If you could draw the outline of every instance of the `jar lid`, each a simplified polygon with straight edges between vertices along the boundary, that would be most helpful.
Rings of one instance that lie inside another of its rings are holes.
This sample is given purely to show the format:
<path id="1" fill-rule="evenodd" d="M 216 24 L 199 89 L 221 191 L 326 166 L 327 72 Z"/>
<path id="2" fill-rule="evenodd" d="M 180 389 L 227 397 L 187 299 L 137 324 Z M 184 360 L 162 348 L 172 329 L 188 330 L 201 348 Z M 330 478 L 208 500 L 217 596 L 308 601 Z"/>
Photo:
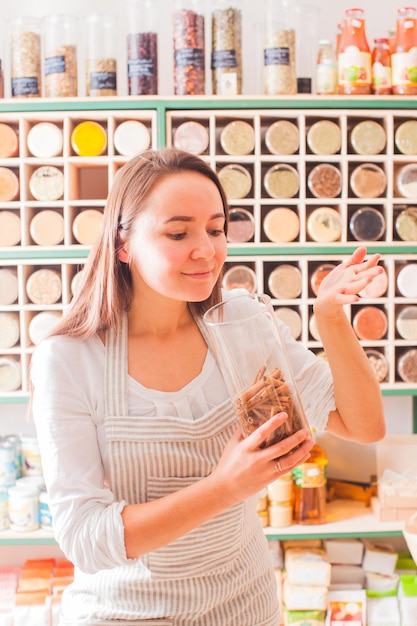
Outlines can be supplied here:
<path id="1" fill-rule="evenodd" d="M 9 392 L 16 391 L 21 385 L 22 379 L 20 362 L 12 357 L 0 357 L 0 392 Z"/>
<path id="2" fill-rule="evenodd" d="M 324 279 L 337 265 L 333 263 L 323 263 L 318 266 L 313 272 L 310 278 L 310 285 L 314 295 L 317 296 L 319 288 L 321 283 Z"/>
<path id="3" fill-rule="evenodd" d="M 398 290 L 402 296 L 412 298 L 417 298 L 417 263 L 409 263 L 403 266 L 398 273 L 397 278 L 397 286 Z"/>
<path id="4" fill-rule="evenodd" d="M 21 240 L 21 221 L 18 213 L 13 211 L 1 210 L 0 213 L 0 247 L 16 246 Z"/>
<path id="5" fill-rule="evenodd" d="M 223 288 L 227 290 L 237 289 L 245 289 L 251 293 L 256 292 L 257 281 L 255 272 L 249 267 L 245 265 L 235 265 L 225 272 L 222 283 Z"/>
<path id="6" fill-rule="evenodd" d="M 19 314 L 14 312 L 0 312 L 0 349 L 7 349 L 11 348 L 17 344 L 20 338 L 20 331 Z"/>
<path id="7" fill-rule="evenodd" d="M 417 155 L 417 120 L 408 120 L 399 125 L 395 132 L 395 137 L 394 141 L 397 148 L 402 154 L 411 155 Z"/>
<path id="8" fill-rule="evenodd" d="M 240 199 L 247 196 L 252 186 L 252 178 L 248 170 L 243 166 L 236 164 L 230 164 L 223 167 L 218 173 L 219 178 L 228 199 Z"/>
<path id="9" fill-rule="evenodd" d="M 402 380 L 406 382 L 417 383 L 417 349 L 410 349 L 405 352 L 398 360 L 398 372 Z"/>
<path id="10" fill-rule="evenodd" d="M 238 243 L 250 241 L 254 235 L 255 226 L 254 223 L 254 218 L 251 212 L 243 208 L 234 208 L 229 209 L 227 230 L 227 240 L 231 243 Z"/>
<path id="11" fill-rule="evenodd" d="M 404 339 L 409 340 L 417 340 L 417 305 L 411 305 L 405 307 L 398 312 L 396 319 L 396 326 L 398 334 Z"/>
<path id="12" fill-rule="evenodd" d="M 395 223 L 395 228 L 397 233 L 401 240 L 406 241 L 417 241 L 417 207 L 408 207 L 400 212 L 397 217 Z"/>
<path id="13" fill-rule="evenodd" d="M 388 325 L 387 316 L 385 312 L 380 308 L 373 306 L 364 306 L 357 311 L 353 320 L 353 327 L 358 338 L 364 340 L 379 340 L 383 338 L 386 333 Z"/>
<path id="14" fill-rule="evenodd" d="M 7 202 L 15 200 L 19 194 L 19 179 L 12 169 L 5 167 L 0 167 L 0 202 Z"/>
<path id="15" fill-rule="evenodd" d="M 263 221 L 263 227 L 266 235 L 270 241 L 277 242 L 290 242 L 295 240 L 299 234 L 300 230 L 300 220 L 296 210 L 284 207 L 280 207 L 269 210 Z"/>
<path id="16" fill-rule="evenodd" d="M 314 340 L 320 342 L 321 340 L 316 323 L 316 318 L 314 314 L 314 313 L 310 315 L 309 324 L 309 331 Z"/>
<path id="17" fill-rule="evenodd" d="M 93 121 L 85 121 L 78 124 L 73 130 L 71 134 L 71 144 L 72 148 L 77 155 L 82 157 L 89 156 L 99 156 L 104 152 L 107 146 L 107 134 L 103 126 L 97 122 Z"/>
<path id="18" fill-rule="evenodd" d="M 353 171 L 350 177 L 350 183 L 352 190 L 357 197 L 364 198 L 377 198 L 385 191 L 387 183 L 385 172 L 380 166 L 370 163 L 358 165 Z"/>
<path id="19" fill-rule="evenodd" d="M 298 339 L 300 337 L 302 329 L 302 320 L 300 314 L 295 310 L 289 307 L 279 307 L 274 310 L 275 316 L 281 321 L 288 326 L 291 335 L 294 339 Z"/>
<path id="20" fill-rule="evenodd" d="M 175 131 L 174 136 L 174 147 L 178 149 L 184 150 L 198 155 L 203 153 L 207 150 L 209 143 L 209 133 L 207 128 L 201 123 L 194 121 L 187 121 L 179 125 Z"/>
<path id="21" fill-rule="evenodd" d="M 146 125 L 139 121 L 133 120 L 128 120 L 118 125 L 114 133 L 114 144 L 118 153 L 124 156 L 132 157 L 143 152 L 149 148 L 151 140 L 150 133 Z"/>
<path id="22" fill-rule="evenodd" d="M 268 280 L 268 287 L 274 298 L 281 299 L 295 299 L 301 294 L 302 288 L 302 275 L 300 270 L 297 266 L 288 264 L 280 264 L 271 271 Z"/>
<path id="23" fill-rule="evenodd" d="M 71 281 L 71 293 L 74 297 L 76 295 L 81 285 L 84 278 L 85 274 L 84 270 L 80 270 L 75 274 L 74 275 Z"/>
<path id="24" fill-rule="evenodd" d="M 319 207 L 312 211 L 307 220 L 307 230 L 310 237 L 313 241 L 320 242 L 330 242 L 339 240 L 342 232 L 342 221 L 340 213 L 337 210 L 330 207 Z"/>
<path id="25" fill-rule="evenodd" d="M 5 269 L 0 269 L 0 305 L 10 305 L 16 302 L 18 298 L 18 284 L 17 273 L 15 269 L 3 268 Z"/>
<path id="26" fill-rule="evenodd" d="M 29 185 L 31 194 L 36 200 L 43 201 L 56 201 L 63 197 L 64 189 L 64 179 L 63 172 L 59 169 L 53 166 L 41 166 L 33 172 L 30 178 Z"/>
<path id="27" fill-rule="evenodd" d="M 85 245 L 92 245 L 97 238 L 101 225 L 103 217 L 103 213 L 97 209 L 83 209 L 74 219 L 72 228 L 74 236 L 78 243 Z"/>
<path id="28" fill-rule="evenodd" d="M 382 125 L 375 121 L 371 120 L 365 120 L 355 125 L 352 130 L 350 138 L 351 144 L 355 152 L 362 155 L 375 155 L 380 153 L 384 150 L 386 143 L 386 133 Z"/>
<path id="29" fill-rule="evenodd" d="M 411 163 L 401 167 L 398 171 L 396 178 L 396 184 L 398 192 L 402 197 L 411 198 L 417 197 L 417 164 Z"/>
<path id="30" fill-rule="evenodd" d="M 292 198 L 299 192 L 299 174 L 296 168 L 290 165 L 281 163 L 273 166 L 266 172 L 264 180 L 265 189 L 270 196 L 274 198 Z"/>
<path id="31" fill-rule="evenodd" d="M 314 123 L 309 129 L 307 135 L 307 144 L 312 152 L 317 155 L 332 155 L 338 153 L 341 147 L 341 131 L 338 124 L 329 120 L 321 120 Z"/>
<path id="32" fill-rule="evenodd" d="M 351 217 L 349 225 L 351 232 L 355 239 L 359 241 L 374 241 L 379 239 L 385 232 L 385 219 L 382 213 L 376 209 L 371 207 L 362 207 L 355 212 Z"/>
<path id="33" fill-rule="evenodd" d="M 372 369 L 379 383 L 383 382 L 386 378 L 388 374 L 389 369 L 388 362 L 384 354 L 378 350 L 370 349 L 365 349 L 365 353 L 368 359 Z"/>
<path id="34" fill-rule="evenodd" d="M 374 277 L 372 281 L 357 294 L 363 298 L 378 298 L 382 296 L 386 293 L 388 286 L 388 276 L 386 271 L 384 267 L 384 271 Z"/>
<path id="35" fill-rule="evenodd" d="M 295 123 L 285 120 L 278 120 L 269 126 L 265 135 L 265 143 L 268 149 L 272 154 L 281 155 L 290 155 L 296 153 L 299 148 L 299 129 Z"/>
<path id="36" fill-rule="evenodd" d="M 253 152 L 255 144 L 255 135 L 253 126 L 246 121 L 236 120 L 227 124 L 222 130 L 220 136 L 220 143 L 224 151 L 225 152 L 230 155 L 246 155 Z"/>
<path id="37" fill-rule="evenodd" d="M 46 305 L 55 303 L 60 299 L 62 292 L 62 288 L 61 277 L 57 271 L 50 269 L 43 268 L 33 272 L 29 277 L 26 284 L 26 291 L 29 298 L 33 303 Z"/>
<path id="38" fill-rule="evenodd" d="M 39 245 L 46 246 L 56 245 L 62 242 L 64 238 L 64 220 L 62 214 L 57 211 L 49 210 L 42 210 L 35 214 L 35 215 L 30 223 L 30 234 L 34 242 Z"/>
<path id="39" fill-rule="evenodd" d="M 49 122 L 42 122 L 34 125 L 28 132 L 27 141 L 28 148 L 32 155 L 36 157 L 45 158 L 54 157 L 62 153 L 63 143 L 63 137 L 61 129 L 56 124 Z"/>
<path id="40" fill-rule="evenodd" d="M 61 318 L 61 313 L 57 311 L 42 311 L 34 316 L 29 323 L 28 332 L 29 337 L 33 344 L 36 345 L 51 331 Z"/>
<path id="41" fill-rule="evenodd" d="M 13 127 L 9 125 L 4 123 L 0 123 L 0 158 L 8 158 L 16 156 L 18 154 L 19 144 L 18 136 L 16 132 Z"/>
<path id="42" fill-rule="evenodd" d="M 340 170 L 335 165 L 322 163 L 313 167 L 308 176 L 308 187 L 313 196 L 317 198 L 334 198 L 338 196 L 342 189 L 342 178 Z"/>

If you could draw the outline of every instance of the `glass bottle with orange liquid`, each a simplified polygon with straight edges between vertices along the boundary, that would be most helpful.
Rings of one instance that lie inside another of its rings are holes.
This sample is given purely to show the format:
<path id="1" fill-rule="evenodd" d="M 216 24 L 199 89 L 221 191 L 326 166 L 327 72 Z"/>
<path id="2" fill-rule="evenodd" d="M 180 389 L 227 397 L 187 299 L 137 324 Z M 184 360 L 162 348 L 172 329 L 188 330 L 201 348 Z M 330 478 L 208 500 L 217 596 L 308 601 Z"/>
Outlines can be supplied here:
<path id="1" fill-rule="evenodd" d="M 372 93 L 376 95 L 388 95 L 392 93 L 391 84 L 391 55 L 388 38 L 375 38 L 372 53 Z"/>
<path id="2" fill-rule="evenodd" d="M 325 450 L 316 442 L 310 452 L 310 456 L 307 462 L 301 464 L 292 471 L 293 482 L 294 510 L 293 521 L 297 524 L 322 524 L 326 522 L 326 499 L 327 477 L 327 466 L 328 460 Z"/>
<path id="3" fill-rule="evenodd" d="M 393 93 L 396 95 L 417 95 L 417 9 L 413 7 L 399 7 L 397 10 L 397 17 L 395 41 L 395 50 L 391 57 L 392 69 L 392 77 Z"/>
<path id="4" fill-rule="evenodd" d="M 340 39 L 338 59 L 338 76 L 339 94 L 352 95 L 366 95 L 371 93 L 372 72 L 371 71 L 371 54 L 366 35 L 364 13 L 363 9 L 357 8 L 350 8 L 345 10 L 342 30 Z"/>

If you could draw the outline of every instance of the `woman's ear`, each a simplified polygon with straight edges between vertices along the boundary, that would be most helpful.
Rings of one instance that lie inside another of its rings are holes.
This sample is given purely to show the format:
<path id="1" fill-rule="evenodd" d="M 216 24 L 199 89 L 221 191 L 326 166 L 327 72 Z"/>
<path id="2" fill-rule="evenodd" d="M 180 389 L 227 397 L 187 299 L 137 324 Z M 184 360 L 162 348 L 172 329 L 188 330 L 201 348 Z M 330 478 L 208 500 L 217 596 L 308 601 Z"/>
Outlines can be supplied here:
<path id="1" fill-rule="evenodd" d="M 124 263 L 128 263 L 129 259 L 128 258 L 128 254 L 124 248 L 120 248 L 117 253 L 118 260 Z"/>

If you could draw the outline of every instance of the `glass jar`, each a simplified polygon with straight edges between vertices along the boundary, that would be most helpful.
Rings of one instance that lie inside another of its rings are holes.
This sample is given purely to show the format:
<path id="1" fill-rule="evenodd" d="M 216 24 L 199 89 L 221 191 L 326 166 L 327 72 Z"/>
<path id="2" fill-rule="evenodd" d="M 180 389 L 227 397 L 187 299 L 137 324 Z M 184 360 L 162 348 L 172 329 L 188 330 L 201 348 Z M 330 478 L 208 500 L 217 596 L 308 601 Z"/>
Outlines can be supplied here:
<path id="1" fill-rule="evenodd" d="M 398 360 L 398 373 L 401 379 L 405 382 L 413 383 L 417 383 L 417 349 L 413 348 L 403 353 Z"/>
<path id="2" fill-rule="evenodd" d="M 410 155 L 417 155 L 417 120 L 408 120 L 402 123 L 396 128 L 394 139 L 395 145 L 401 154 Z"/>
<path id="3" fill-rule="evenodd" d="M 203 95 L 205 91 L 205 17 L 202 11 L 200 0 L 175 0 L 174 5 L 173 28 L 174 81 L 174 95 Z"/>
<path id="4" fill-rule="evenodd" d="M 371 93 L 372 74 L 371 67 L 371 52 L 366 38 L 364 12 L 361 8 L 349 8 L 345 10 L 338 59 L 338 74 L 339 94 L 352 95 L 366 95 Z"/>
<path id="5" fill-rule="evenodd" d="M 321 39 L 318 43 L 318 48 L 315 74 L 316 72 L 316 93 L 320 95 L 330 95 L 337 94 L 338 90 L 337 57 L 330 40 L 326 39 Z"/>
<path id="6" fill-rule="evenodd" d="M 10 30 L 11 42 L 10 61 L 11 69 L 11 93 L 12 97 L 40 97 L 42 93 L 41 82 L 41 23 L 39 19 L 34 17 L 21 17 L 12 21 Z"/>
<path id="7" fill-rule="evenodd" d="M 209 129 L 203 124 L 194 120 L 190 120 L 181 123 L 175 130 L 173 140 L 174 146 L 179 149 L 191 152 L 191 153 L 199 155 L 205 153 L 209 145 Z"/>
<path id="8" fill-rule="evenodd" d="M 298 170 L 293 166 L 283 163 L 278 163 L 269 168 L 265 174 L 264 181 L 265 189 L 270 197 L 275 198 L 291 198 L 297 195 L 299 191 L 300 182 Z"/>
<path id="9" fill-rule="evenodd" d="M 392 92 L 396 95 L 417 95 L 417 8 L 405 6 L 397 9 L 396 33 L 395 38 L 395 49 L 391 57 L 392 69 Z"/>
<path id="10" fill-rule="evenodd" d="M 255 230 L 255 223 L 254 218 L 251 212 L 244 208 L 238 207 L 234 207 L 229 210 L 227 234 L 227 239 L 229 243 L 237 243 L 248 242 L 253 238 Z"/>
<path id="11" fill-rule="evenodd" d="M 220 144 L 225 153 L 230 155 L 237 156 L 252 154 L 255 146 L 255 133 L 253 125 L 243 120 L 234 120 L 225 125 L 220 134 Z"/>
<path id="12" fill-rule="evenodd" d="M 337 153 L 340 151 L 342 140 L 342 135 L 340 127 L 338 124 L 330 120 L 319 120 L 311 125 L 307 133 L 307 144 L 312 153 L 318 155 L 332 155 Z"/>
<path id="13" fill-rule="evenodd" d="M 277 155 L 290 155 L 295 153 L 299 150 L 300 138 L 299 128 L 296 124 L 287 120 L 279 120 L 272 123 L 267 129 L 265 135 L 265 142 L 266 146 L 271 153 Z"/>
<path id="14" fill-rule="evenodd" d="M 322 524 L 326 522 L 326 499 L 327 477 L 327 467 L 328 461 L 325 449 L 316 443 L 310 451 L 310 456 L 308 461 L 297 466 L 292 472 L 294 485 L 294 522 L 300 524 Z"/>
<path id="15" fill-rule="evenodd" d="M 381 340 L 385 335 L 387 331 L 388 325 L 387 315 L 383 309 L 378 307 L 369 305 L 370 306 L 364 306 L 358 309 L 354 316 L 352 324 L 358 338 L 366 341 Z"/>
<path id="16" fill-rule="evenodd" d="M 417 305 L 408 305 L 401 309 L 398 313 L 396 317 L 396 327 L 397 331 L 401 338 L 410 341 L 417 341 Z"/>
<path id="17" fill-rule="evenodd" d="M 384 354 L 378 350 L 374 349 L 365 349 L 365 353 L 367 357 L 373 371 L 379 383 L 383 382 L 386 380 L 389 370 L 388 362 Z"/>
<path id="18" fill-rule="evenodd" d="M 402 210 L 398 215 L 395 221 L 395 229 L 399 237 L 403 241 L 417 241 L 417 207 L 408 207 Z"/>
<path id="19" fill-rule="evenodd" d="M 281 4 L 275 0 L 266 0 L 265 7 L 263 41 L 262 47 L 263 53 L 263 87 L 265 95 L 289 95 L 297 93 L 296 61 L 296 52 L 295 17 L 293 11 L 286 5 Z"/>
<path id="20" fill-rule="evenodd" d="M 388 39 L 386 38 L 375 38 L 372 53 L 372 93 L 375 95 L 388 95 L 392 93 L 391 68 L 391 54 Z"/>
<path id="21" fill-rule="evenodd" d="M 227 290 L 238 289 L 246 289 L 248 292 L 253 293 L 257 290 L 257 280 L 255 271 L 247 266 L 238 264 L 231 267 L 225 272 L 222 283 L 223 288 Z"/>
<path id="22" fill-rule="evenodd" d="M 379 123 L 373 120 L 363 120 L 353 126 L 350 135 L 350 143 L 355 153 L 362 155 L 376 155 L 381 153 L 386 147 L 387 137 L 384 127 Z"/>
<path id="23" fill-rule="evenodd" d="M 211 41 L 212 48 L 211 52 L 212 94 L 227 96 L 238 95 L 242 94 L 242 19 L 241 0 L 215 0 L 211 5 L 212 9 L 211 18 L 211 30 L 212 34 Z"/>
<path id="24" fill-rule="evenodd" d="M 44 81 L 45 97 L 77 97 L 77 37 L 78 27 L 77 20 L 74 16 L 66 15 L 50 15 L 43 18 Z"/>
<path id="25" fill-rule="evenodd" d="M 341 193 L 342 187 L 342 177 L 341 172 L 338 167 L 329 163 L 320 163 L 312 168 L 307 179 L 308 188 L 313 196 L 317 198 L 336 198 Z"/>
<path id="26" fill-rule="evenodd" d="M 109 96 L 117 96 L 117 19 L 111 15 L 101 14 L 94 14 L 89 16 L 85 19 L 86 33 L 85 67 L 86 77 L 86 95 L 94 97 Z"/>
<path id="27" fill-rule="evenodd" d="M 219 303 L 205 313 L 204 320 L 217 355 L 219 365 L 232 400 L 243 433 L 246 437 L 277 413 L 284 410 L 288 415 L 288 419 L 271 434 L 261 447 L 265 447 L 278 442 L 308 425 L 301 402 L 273 309 L 270 298 L 265 295 L 244 294 Z"/>
<path id="28" fill-rule="evenodd" d="M 384 193 L 387 183 L 387 179 L 384 170 L 380 166 L 373 163 L 365 163 L 355 167 L 350 176 L 350 185 L 353 192 L 358 198 L 378 198 Z"/>
<path id="29" fill-rule="evenodd" d="M 299 268 L 293 264 L 281 263 L 273 269 L 268 278 L 268 287 L 274 298 L 283 300 L 290 299 L 294 299 L 299 297 L 302 291 L 302 274 Z"/>
<path id="30" fill-rule="evenodd" d="M 252 187 L 252 178 L 250 172 L 243 166 L 239 164 L 228 164 L 221 168 L 218 173 L 219 178 L 228 199 L 241 199 L 247 196 Z"/>
<path id="31" fill-rule="evenodd" d="M 154 0 L 128 0 L 127 7 L 128 26 L 127 41 L 127 65 L 128 95 L 158 95 L 158 42 L 156 5 Z"/>
<path id="32" fill-rule="evenodd" d="M 293 241 L 298 237 L 300 230 L 300 219 L 297 211 L 287 207 L 279 207 L 271 209 L 267 212 L 263 221 L 263 229 L 269 241 L 278 242 L 285 242 L 287 243 Z"/>
<path id="33" fill-rule="evenodd" d="M 342 219 L 339 211 L 331 207 L 323 206 L 313 210 L 308 217 L 307 222 L 307 231 L 311 240 L 322 243 L 327 243 L 340 240 L 342 232 Z"/>

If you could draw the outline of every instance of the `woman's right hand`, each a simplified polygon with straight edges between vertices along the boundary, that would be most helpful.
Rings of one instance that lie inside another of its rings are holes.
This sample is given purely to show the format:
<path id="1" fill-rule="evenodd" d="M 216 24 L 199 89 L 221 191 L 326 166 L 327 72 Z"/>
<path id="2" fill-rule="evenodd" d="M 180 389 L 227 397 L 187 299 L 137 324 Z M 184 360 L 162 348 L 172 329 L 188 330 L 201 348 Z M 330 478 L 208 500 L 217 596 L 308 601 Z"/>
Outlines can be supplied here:
<path id="1" fill-rule="evenodd" d="M 271 446 L 262 448 L 262 444 L 273 434 L 274 430 L 283 424 L 288 417 L 286 413 L 278 413 L 245 438 L 240 430 L 236 431 L 226 446 L 217 466 L 211 476 L 221 482 L 224 495 L 230 498 L 230 505 L 237 503 L 261 491 L 265 486 L 281 476 L 290 472 L 298 465 L 306 461 L 310 456 L 309 452 L 314 444 L 310 430 L 305 428 Z"/>

